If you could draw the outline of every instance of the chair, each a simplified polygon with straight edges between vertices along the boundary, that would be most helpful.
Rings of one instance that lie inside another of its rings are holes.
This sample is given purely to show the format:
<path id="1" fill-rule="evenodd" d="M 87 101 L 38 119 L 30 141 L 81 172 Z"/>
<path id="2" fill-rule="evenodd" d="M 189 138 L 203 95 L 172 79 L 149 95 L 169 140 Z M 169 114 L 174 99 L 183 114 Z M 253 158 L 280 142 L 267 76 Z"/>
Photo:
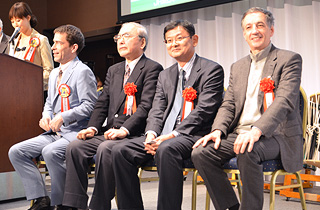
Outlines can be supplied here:
<path id="1" fill-rule="evenodd" d="M 45 168 L 45 171 L 39 173 L 49 175 L 49 173 L 46 167 L 46 164 L 42 156 L 43 155 L 39 155 L 39 156 L 35 158 L 35 164 L 36 164 L 38 168 L 43 167 Z M 103 87 L 102 87 L 98 89 L 97 88 L 98 95 L 100 95 L 103 89 Z M 91 167 L 95 168 L 94 159 L 91 164 Z M 94 177 L 94 174 L 89 173 L 88 176 L 90 178 Z M 31 206 L 33 205 L 34 201 L 35 200 L 31 200 Z"/>
<path id="2" fill-rule="evenodd" d="M 285 171 L 280 160 L 270 160 L 262 162 L 264 175 L 271 175 L 270 188 L 270 198 L 269 209 L 274 210 L 275 198 L 275 191 L 284 189 L 293 188 L 298 188 L 301 201 L 302 209 L 306 210 L 306 204 L 303 189 L 303 185 L 300 174 L 300 170 L 294 173 L 290 173 Z M 300 108 L 301 117 L 303 122 L 302 124 L 304 134 L 306 127 L 307 107 L 307 98 L 305 92 L 301 86 L 300 88 Z M 289 183 L 286 185 L 276 186 L 276 180 L 279 175 L 293 175 L 297 178 L 297 183 Z M 224 166 L 225 172 L 230 173 L 230 171 L 233 173 L 240 174 L 237 165 L 236 157 L 227 162 Z M 241 187 L 238 187 L 238 191 L 241 199 Z"/>
<path id="3" fill-rule="evenodd" d="M 304 158 L 304 162 L 305 174 L 301 174 L 301 178 L 304 182 L 304 188 L 313 188 L 313 182 L 320 182 L 320 176 L 318 175 L 311 174 L 311 170 L 315 171 L 317 167 L 320 168 L 320 162 L 319 158 L 320 154 L 320 144 L 319 137 L 320 129 L 319 125 L 320 121 L 320 93 L 316 93 L 311 95 L 310 97 L 308 113 L 308 117 L 305 135 Z M 298 198 L 299 194 L 290 189 L 285 190 L 281 190 L 279 195 L 287 197 L 287 200 L 292 197 L 293 198 Z M 320 202 L 320 195 L 316 193 L 305 193 L 306 200 L 315 201 Z M 293 182 L 292 181 L 296 178 L 293 176 L 285 176 L 284 184 Z"/>

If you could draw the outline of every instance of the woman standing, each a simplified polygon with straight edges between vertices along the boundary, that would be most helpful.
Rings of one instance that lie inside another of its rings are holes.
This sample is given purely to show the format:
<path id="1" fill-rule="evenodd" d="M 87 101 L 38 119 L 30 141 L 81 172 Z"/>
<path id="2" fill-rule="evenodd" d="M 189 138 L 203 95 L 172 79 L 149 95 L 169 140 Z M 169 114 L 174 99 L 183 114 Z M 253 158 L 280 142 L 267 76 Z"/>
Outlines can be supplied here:
<path id="1" fill-rule="evenodd" d="M 34 28 L 37 24 L 37 18 L 33 15 L 29 5 L 24 2 L 16 2 L 11 8 L 9 12 L 9 19 L 14 28 L 20 27 L 20 33 L 14 41 L 10 43 L 10 50 L 9 54 L 17 58 L 31 62 L 42 67 L 43 67 L 43 88 L 45 92 L 45 100 L 46 98 L 46 93 L 48 89 L 48 83 L 49 75 L 53 67 L 53 61 L 51 48 L 49 43 L 47 37 L 37 32 Z"/>

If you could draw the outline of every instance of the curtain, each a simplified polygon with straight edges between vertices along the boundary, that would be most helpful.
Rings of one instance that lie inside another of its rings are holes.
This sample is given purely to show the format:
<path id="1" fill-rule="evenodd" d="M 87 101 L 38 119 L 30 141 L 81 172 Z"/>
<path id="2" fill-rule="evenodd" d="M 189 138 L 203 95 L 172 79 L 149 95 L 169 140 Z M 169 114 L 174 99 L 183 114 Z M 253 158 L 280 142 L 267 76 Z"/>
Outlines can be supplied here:
<path id="1" fill-rule="evenodd" d="M 275 32 L 271 41 L 276 47 L 293 51 L 298 53 L 302 56 L 303 60 L 302 79 L 301 84 L 308 96 L 312 94 L 320 91 L 320 0 L 245 0 L 178 13 L 142 20 L 141 24 L 147 27 L 149 35 L 149 43 L 146 51 L 146 55 L 162 64 L 164 68 L 168 67 L 176 61 L 168 55 L 163 39 L 163 29 L 171 20 L 186 19 L 194 24 L 196 32 L 199 36 L 199 42 L 196 48 L 196 53 L 201 56 L 215 61 L 223 66 L 225 73 L 225 87 L 228 86 L 230 67 L 232 63 L 249 54 L 249 47 L 242 35 L 241 20 L 242 14 L 251 7 L 256 6 L 265 8 L 272 12 L 275 18 Z"/>
<path id="2" fill-rule="evenodd" d="M 147 27 L 149 35 L 149 43 L 145 54 L 152 59 L 160 63 L 166 68 L 173 64 L 176 61 L 168 55 L 164 42 L 163 33 L 163 29 L 171 20 L 186 19 L 194 24 L 196 32 L 199 36 L 199 42 L 196 48 L 196 53 L 201 56 L 215 61 L 223 66 L 225 74 L 225 82 L 224 86 L 227 87 L 228 83 L 231 64 L 243 57 L 249 54 L 249 48 L 242 34 L 241 22 L 242 14 L 248 9 L 256 6 L 265 8 L 273 13 L 275 20 L 275 32 L 271 40 L 274 45 L 279 48 L 293 51 L 299 53 L 303 59 L 302 77 L 301 84 L 308 96 L 320 91 L 320 0 L 245 0 L 236 2 L 194 10 L 142 20 L 141 24 Z M 320 174 L 319 168 L 315 174 Z"/>

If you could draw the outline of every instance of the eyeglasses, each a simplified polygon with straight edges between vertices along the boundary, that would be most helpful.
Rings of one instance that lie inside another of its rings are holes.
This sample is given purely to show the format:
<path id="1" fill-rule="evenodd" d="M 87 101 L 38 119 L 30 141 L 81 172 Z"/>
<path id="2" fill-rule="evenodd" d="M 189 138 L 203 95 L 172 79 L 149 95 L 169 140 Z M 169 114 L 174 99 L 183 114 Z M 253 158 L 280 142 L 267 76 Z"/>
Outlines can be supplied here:
<path id="1" fill-rule="evenodd" d="M 121 35 L 120 34 L 116 35 L 113 37 L 114 41 L 114 42 L 118 43 L 116 42 L 122 38 L 125 40 L 127 40 L 131 38 L 136 37 L 143 38 L 143 37 L 139 35 L 137 36 L 132 35 L 128 33 L 125 33 Z"/>
<path id="2" fill-rule="evenodd" d="M 179 37 L 165 39 L 164 42 L 165 44 L 169 45 L 173 44 L 174 40 L 177 44 L 178 43 L 182 42 L 185 38 L 191 37 L 193 36 L 187 36 L 183 37 L 181 36 L 177 36 Z"/>

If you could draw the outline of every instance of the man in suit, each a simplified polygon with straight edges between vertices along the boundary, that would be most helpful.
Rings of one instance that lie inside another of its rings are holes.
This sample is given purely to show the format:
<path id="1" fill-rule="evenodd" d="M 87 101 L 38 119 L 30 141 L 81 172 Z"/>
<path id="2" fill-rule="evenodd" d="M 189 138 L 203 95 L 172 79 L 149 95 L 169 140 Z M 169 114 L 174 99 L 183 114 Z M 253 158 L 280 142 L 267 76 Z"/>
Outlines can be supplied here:
<path id="1" fill-rule="evenodd" d="M 68 146 L 66 154 L 67 160 L 67 170 L 65 194 L 63 204 L 77 208 L 86 209 L 88 200 L 87 189 L 88 184 L 87 175 L 89 164 L 96 153 L 95 172 L 95 184 L 90 207 L 92 209 L 110 209 L 112 200 L 115 192 L 114 179 L 112 167 L 112 161 L 109 154 L 109 148 L 118 143 L 124 138 L 129 139 L 141 135 L 145 129 L 146 119 L 152 103 L 156 88 L 156 84 L 159 72 L 163 69 L 161 65 L 144 56 L 144 52 L 147 46 L 148 38 L 147 31 L 144 26 L 133 22 L 123 24 L 118 34 L 114 38 L 119 54 L 126 60 L 110 67 L 107 73 L 102 93 L 99 97 L 89 122 L 88 128 L 83 130 L 78 133 L 79 140 L 72 143 Z M 107 117 L 107 126 L 103 126 Z M 130 86 L 134 91 L 130 93 Z M 105 189 L 110 189 L 108 194 Z"/>
<path id="2" fill-rule="evenodd" d="M 243 185 L 242 201 L 240 206 L 241 210 L 263 209 L 263 176 L 262 161 L 274 159 L 281 159 L 284 169 L 289 172 L 294 172 L 302 168 L 302 144 L 303 146 L 301 119 L 299 112 L 299 89 L 301 77 L 302 61 L 301 56 L 293 52 L 279 49 L 272 45 L 270 40 L 274 32 L 274 19 L 272 13 L 262 8 L 251 8 L 242 16 L 242 23 L 243 35 L 250 48 L 250 55 L 243 58 L 232 65 L 230 75 L 229 86 L 212 127 L 212 132 L 197 141 L 192 152 L 192 160 L 204 180 L 212 200 L 216 209 L 239 209 L 239 203 L 227 176 L 223 171 L 223 164 L 236 155 Z"/>
<path id="3" fill-rule="evenodd" d="M 96 85 L 95 77 L 91 69 L 80 61 L 77 56 L 84 46 L 84 37 L 79 28 L 71 25 L 64 25 L 54 29 L 54 43 L 52 47 L 54 60 L 61 64 L 51 72 L 49 79 L 49 87 L 48 96 L 42 114 L 42 118 L 39 122 L 39 126 L 47 132 L 38 136 L 14 145 L 9 149 L 9 157 L 12 164 L 17 172 L 20 176 L 24 185 L 27 198 L 29 200 L 35 199 L 36 201 L 30 209 L 31 210 L 50 209 L 50 200 L 47 193 L 45 184 L 39 171 L 32 159 L 42 154 L 51 178 L 51 205 L 58 205 L 57 209 L 61 209 L 64 190 L 66 169 L 65 160 L 65 153 L 67 145 L 71 142 L 77 139 L 77 133 L 82 129 L 86 127 L 90 116 L 97 98 Z"/>
<path id="4" fill-rule="evenodd" d="M 3 33 L 3 23 L 1 19 L 0 20 L 0 53 L 3 53 L 8 54 L 9 52 L 8 42 L 10 38 L 10 37 Z"/>
<path id="5" fill-rule="evenodd" d="M 143 204 L 141 196 L 139 179 L 137 175 L 138 166 L 154 158 L 156 162 L 159 178 L 158 209 L 164 210 L 173 209 L 181 209 L 183 181 L 183 174 L 182 169 L 184 160 L 190 158 L 193 145 L 198 137 L 210 132 L 210 126 L 221 103 L 222 99 L 224 75 L 223 68 L 217 63 L 198 56 L 195 52 L 198 40 L 193 24 L 185 20 L 180 20 L 169 23 L 164 30 L 164 38 L 169 55 L 174 58 L 177 62 L 159 74 L 156 93 L 151 110 L 148 116 L 145 136 L 122 142 L 114 147 L 112 152 L 113 162 L 113 168 L 116 182 L 118 205 L 119 209 L 143 209 Z M 189 96 L 184 98 L 182 95 Z"/>

